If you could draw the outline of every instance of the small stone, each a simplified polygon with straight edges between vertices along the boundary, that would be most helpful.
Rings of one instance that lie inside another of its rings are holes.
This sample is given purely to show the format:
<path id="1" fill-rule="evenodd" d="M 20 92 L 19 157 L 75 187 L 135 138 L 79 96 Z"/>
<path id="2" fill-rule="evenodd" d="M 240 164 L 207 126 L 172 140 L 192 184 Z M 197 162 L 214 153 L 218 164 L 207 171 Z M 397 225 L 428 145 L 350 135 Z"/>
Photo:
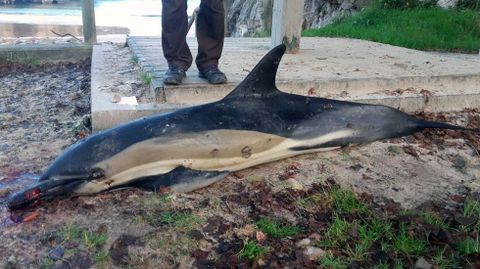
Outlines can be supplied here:
<path id="1" fill-rule="evenodd" d="M 322 259 L 326 254 L 326 252 L 322 249 L 315 247 L 309 247 L 302 253 L 311 261 L 317 261 Z"/>
<path id="2" fill-rule="evenodd" d="M 433 266 L 422 257 L 420 257 L 416 262 L 414 266 L 414 268 L 421 269 L 431 269 L 432 267 Z"/>
<path id="3" fill-rule="evenodd" d="M 322 240 L 322 236 L 320 234 L 316 233 L 312 233 L 309 237 L 311 239 L 315 241 L 319 241 Z"/>
<path id="4" fill-rule="evenodd" d="M 284 186 L 285 188 L 297 191 L 303 191 L 304 189 L 303 185 L 301 184 L 296 180 L 292 178 L 288 178 L 284 183 Z"/>
<path id="5" fill-rule="evenodd" d="M 112 101 L 111 99 L 112 103 L 117 103 L 121 102 L 122 97 L 120 95 L 116 94 L 114 96 L 113 94 Z"/>
<path id="6" fill-rule="evenodd" d="M 467 166 L 468 162 L 468 160 L 462 156 L 458 154 L 453 157 L 453 166 L 458 169 L 461 170 L 462 170 Z"/>
<path id="7" fill-rule="evenodd" d="M 255 238 L 256 236 L 257 241 L 260 241 L 258 242 L 266 240 L 267 236 L 261 231 L 256 231 Z"/>
<path id="8" fill-rule="evenodd" d="M 50 258 L 55 261 L 62 259 L 62 258 L 64 255 L 65 251 L 63 247 L 59 246 L 50 250 L 48 254 L 49 258 Z"/>
<path id="9" fill-rule="evenodd" d="M 308 238 L 307 238 L 300 240 L 297 244 L 297 246 L 301 248 L 305 248 L 311 244 L 311 240 Z"/>
<path id="10" fill-rule="evenodd" d="M 265 176 L 259 175 L 255 175 L 253 176 L 249 176 L 247 179 L 247 181 L 252 183 L 255 182 L 260 182 L 265 180 L 266 179 Z"/>
<path id="11" fill-rule="evenodd" d="M 0 189 L 0 197 L 5 197 L 10 194 L 12 190 L 8 188 L 4 189 Z"/>

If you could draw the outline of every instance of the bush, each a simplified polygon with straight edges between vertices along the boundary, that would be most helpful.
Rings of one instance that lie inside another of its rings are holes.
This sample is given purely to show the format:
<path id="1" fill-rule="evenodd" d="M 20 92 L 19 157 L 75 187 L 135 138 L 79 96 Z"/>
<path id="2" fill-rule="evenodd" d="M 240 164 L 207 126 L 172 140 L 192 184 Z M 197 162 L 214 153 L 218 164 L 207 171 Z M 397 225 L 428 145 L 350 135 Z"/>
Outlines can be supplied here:
<path id="1" fill-rule="evenodd" d="M 461 9 L 470 9 L 480 11 L 480 0 L 459 0 L 457 7 Z"/>
<path id="2" fill-rule="evenodd" d="M 437 0 L 378 0 L 378 4 L 380 8 L 387 9 L 404 9 L 423 8 L 431 8 L 436 6 Z M 465 1 L 480 1 L 480 0 L 462 0 Z"/>

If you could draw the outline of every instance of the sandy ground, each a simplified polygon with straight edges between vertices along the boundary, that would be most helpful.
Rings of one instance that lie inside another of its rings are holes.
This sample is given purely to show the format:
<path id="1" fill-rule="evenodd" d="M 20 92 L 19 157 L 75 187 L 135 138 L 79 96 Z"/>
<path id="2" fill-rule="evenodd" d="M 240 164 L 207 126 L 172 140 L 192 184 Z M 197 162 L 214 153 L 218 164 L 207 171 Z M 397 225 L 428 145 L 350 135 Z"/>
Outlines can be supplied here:
<path id="1" fill-rule="evenodd" d="M 300 156 L 240 171 L 209 187 L 192 193 L 167 195 L 136 190 L 124 190 L 87 197 L 68 198 L 42 205 L 30 211 L 10 215 L 4 206 L 0 207 L 0 265 L 4 268 L 208 268 L 229 264 L 246 268 L 252 266 L 237 260 L 242 242 L 252 231 L 252 223 L 262 216 L 280 218 L 296 225 L 308 225 L 310 231 L 289 240 L 292 249 L 304 237 L 312 236 L 315 226 L 300 216 L 294 205 L 308 194 L 315 193 L 320 185 L 333 181 L 342 186 L 371 197 L 379 205 L 399 204 L 402 208 L 419 208 L 430 202 L 455 211 L 465 196 L 480 191 L 479 135 L 452 131 L 425 131 L 414 136 L 324 153 Z M 89 134 L 89 66 L 86 62 L 33 68 L 6 64 L 0 67 L 0 106 L 0 199 L 4 199 L 37 176 L 65 147 L 79 138 Z M 119 48 L 112 52 L 115 70 L 110 73 L 113 82 L 121 79 L 120 73 L 128 74 L 124 85 L 132 85 L 131 79 L 141 72 L 130 62 L 128 48 Z M 267 255 L 262 262 L 280 267 L 303 267 L 295 251 L 276 246 L 274 254 Z M 480 116 L 476 110 L 441 115 L 421 114 L 421 117 L 432 118 L 471 127 L 480 127 Z M 39 215 L 30 222 L 15 224 L 13 220 L 30 215 L 32 211 Z M 96 244 L 93 235 L 107 235 L 102 244 Z M 168 216 L 174 216 L 172 221 L 166 220 Z M 75 230 L 83 236 L 77 238 Z"/>

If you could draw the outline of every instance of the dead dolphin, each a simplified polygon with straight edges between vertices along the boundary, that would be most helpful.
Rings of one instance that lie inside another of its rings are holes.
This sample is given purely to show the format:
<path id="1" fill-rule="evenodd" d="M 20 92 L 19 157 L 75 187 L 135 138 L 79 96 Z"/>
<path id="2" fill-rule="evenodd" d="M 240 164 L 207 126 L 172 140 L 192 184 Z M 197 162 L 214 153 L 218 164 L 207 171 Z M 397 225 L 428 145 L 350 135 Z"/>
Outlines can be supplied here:
<path id="1" fill-rule="evenodd" d="M 167 114 L 156 115 L 139 119 L 93 135 L 73 145 L 57 158 L 41 177 L 37 185 L 15 195 L 9 201 L 9 209 L 14 210 L 63 195 L 86 195 L 123 187 L 139 187 L 153 190 L 166 189 L 178 192 L 185 192 L 204 187 L 221 179 L 229 172 L 301 154 L 330 150 L 353 144 L 362 144 L 382 139 L 405 136 L 426 128 L 468 129 L 444 123 L 427 121 L 412 117 L 398 110 L 386 106 L 363 104 L 290 94 L 277 90 L 275 83 L 277 69 L 286 47 L 281 45 L 271 50 L 233 91 L 220 101 L 183 109 Z"/>

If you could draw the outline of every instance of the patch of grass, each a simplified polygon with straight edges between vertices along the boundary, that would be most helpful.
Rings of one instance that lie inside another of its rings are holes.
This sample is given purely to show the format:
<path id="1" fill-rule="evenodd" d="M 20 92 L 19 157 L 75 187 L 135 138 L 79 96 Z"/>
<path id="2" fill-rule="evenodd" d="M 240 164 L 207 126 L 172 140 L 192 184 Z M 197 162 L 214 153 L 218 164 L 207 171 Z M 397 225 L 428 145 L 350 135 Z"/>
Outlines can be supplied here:
<path id="1" fill-rule="evenodd" d="M 365 9 L 356 15 L 342 18 L 330 25 L 319 29 L 312 29 L 302 32 L 303 36 L 347 37 L 367 40 L 404 47 L 421 50 L 434 51 L 449 51 L 458 52 L 477 53 L 480 48 L 480 13 L 470 10 L 459 10 L 434 8 L 405 10 L 387 9 L 383 9 L 376 7 L 371 7 Z"/>
<path id="2" fill-rule="evenodd" d="M 301 231 L 298 227 L 282 224 L 269 218 L 262 218 L 256 222 L 257 227 L 264 232 L 269 235 L 275 238 L 283 238 L 296 235 Z"/>
<path id="3" fill-rule="evenodd" d="M 108 239 L 108 234 L 105 232 L 98 233 L 89 231 L 84 231 L 83 233 L 83 237 L 84 245 L 89 249 L 95 249 L 100 247 L 104 245 Z"/>
<path id="4" fill-rule="evenodd" d="M 341 213 L 345 213 L 349 214 L 355 212 L 360 213 L 364 213 L 368 211 L 366 205 L 359 201 L 353 192 L 349 190 L 345 190 L 338 187 L 333 187 L 330 193 L 332 197 L 334 206 L 337 212 Z"/>
<path id="5" fill-rule="evenodd" d="M 351 224 L 348 222 L 335 215 L 332 222 L 331 226 L 327 230 L 325 234 L 324 238 L 319 244 L 320 247 L 335 247 L 340 245 L 348 240 L 349 236 L 348 231 L 350 230 Z"/>
<path id="6" fill-rule="evenodd" d="M 72 224 L 65 227 L 62 227 L 57 233 L 57 238 L 61 240 L 60 241 L 66 242 L 79 241 L 82 237 L 83 231 L 84 230 L 79 227 L 75 225 Z"/>
<path id="7" fill-rule="evenodd" d="M 48 257 L 46 257 L 42 259 L 38 262 L 38 267 L 42 269 L 49 269 L 54 267 L 55 263 L 55 261 Z"/>
<path id="8" fill-rule="evenodd" d="M 343 269 L 348 268 L 349 264 L 350 266 L 350 261 L 345 258 L 341 257 L 336 257 L 329 255 L 328 255 L 321 259 L 321 266 L 322 268 L 337 269 Z"/>
<path id="9" fill-rule="evenodd" d="M 478 220 L 480 220 L 480 200 L 473 199 L 472 197 L 467 197 L 467 199 L 466 199 L 463 212 L 464 216 L 469 217 L 473 217 L 477 219 Z"/>
<path id="10" fill-rule="evenodd" d="M 436 268 L 440 269 L 457 268 L 461 268 L 456 257 L 455 256 L 451 254 L 447 256 L 445 252 L 447 248 L 445 247 L 443 250 L 439 251 L 432 257 L 432 261 Z"/>
<path id="11" fill-rule="evenodd" d="M 424 211 L 421 215 L 423 220 L 428 224 L 438 228 L 447 229 L 449 227 L 439 215 L 433 212 L 428 211 Z"/>
<path id="12" fill-rule="evenodd" d="M 395 250 L 398 252 L 410 255 L 422 255 L 426 250 L 428 244 L 426 240 L 417 239 L 407 233 L 405 225 L 402 224 L 398 232 L 394 237 L 394 241 L 393 245 Z"/>
<path id="13" fill-rule="evenodd" d="M 203 222 L 203 220 L 197 216 L 190 212 L 183 212 L 167 211 L 165 212 L 150 212 L 145 215 L 146 219 L 149 224 L 153 226 L 166 226 L 177 229 L 181 229 L 190 230 Z"/>
<path id="14" fill-rule="evenodd" d="M 105 263 L 109 261 L 109 255 L 108 251 L 102 251 L 95 253 L 93 257 L 95 263 Z"/>
<path id="15" fill-rule="evenodd" d="M 152 77 L 149 73 L 143 72 L 140 75 L 140 80 L 146 85 L 150 85 L 152 81 Z"/>
<path id="16" fill-rule="evenodd" d="M 463 241 L 459 243 L 458 247 L 460 254 L 465 255 L 473 254 L 476 253 L 480 253 L 480 243 L 478 233 L 476 239 L 469 237 Z"/>
<path id="17" fill-rule="evenodd" d="M 132 55 L 130 59 L 131 62 L 135 64 L 138 64 L 139 60 L 138 56 L 134 55 Z"/>
<path id="18" fill-rule="evenodd" d="M 242 249 L 239 253 L 239 256 L 251 262 L 255 260 L 265 253 L 267 253 L 268 249 L 264 247 L 258 245 L 255 241 L 247 239 L 244 241 L 244 245 Z"/>

